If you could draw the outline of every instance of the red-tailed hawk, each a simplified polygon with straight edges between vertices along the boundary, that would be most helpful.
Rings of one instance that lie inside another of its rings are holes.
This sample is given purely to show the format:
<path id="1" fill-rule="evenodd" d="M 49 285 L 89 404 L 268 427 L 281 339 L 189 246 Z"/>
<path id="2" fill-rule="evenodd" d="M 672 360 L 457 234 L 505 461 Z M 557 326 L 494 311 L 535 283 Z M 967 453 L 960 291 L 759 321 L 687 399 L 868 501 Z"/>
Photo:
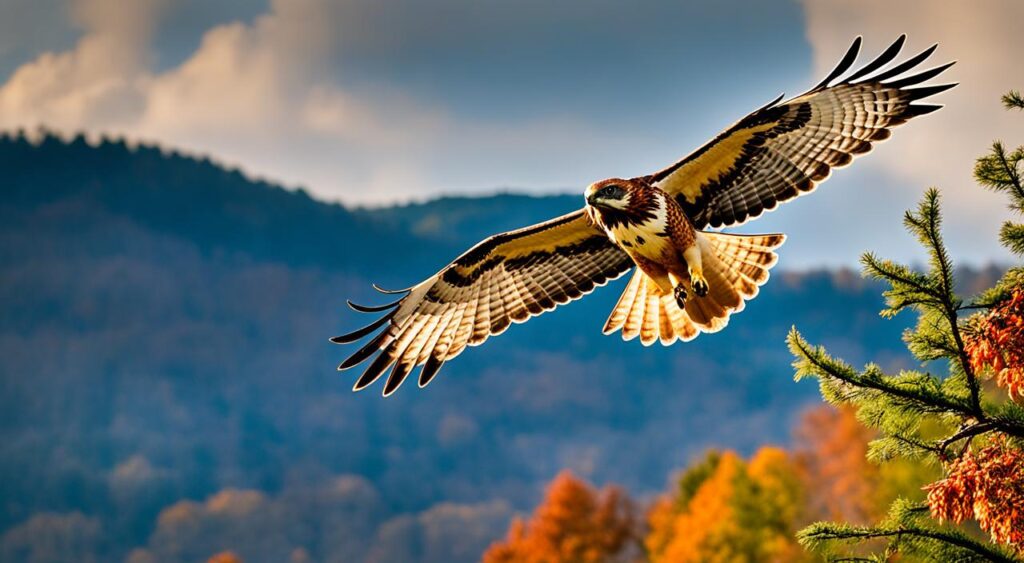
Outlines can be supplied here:
<path id="1" fill-rule="evenodd" d="M 726 326 L 730 313 L 739 312 L 767 279 L 785 235 L 731 235 L 705 230 L 736 225 L 754 218 L 784 202 L 810 192 L 832 173 L 889 136 L 891 128 L 942 106 L 912 103 L 950 88 L 956 84 L 918 86 L 951 66 L 953 62 L 907 75 L 934 52 L 934 47 L 891 67 L 906 38 L 902 36 L 874 60 L 844 78 L 860 51 L 859 36 L 833 71 L 810 91 L 783 102 L 781 97 L 756 110 L 683 159 L 659 172 L 638 178 L 602 180 L 587 187 L 585 208 L 543 223 L 489 237 L 422 282 L 402 291 L 380 291 L 402 295 L 395 303 L 372 307 L 348 303 L 356 311 L 386 314 L 364 328 L 331 340 L 338 343 L 352 343 L 384 327 L 338 367 L 343 371 L 376 356 L 353 387 L 360 391 L 392 368 L 382 393 L 391 395 L 415 367 L 420 365 L 419 386 L 427 385 L 445 362 L 511 326 L 582 296 L 638 266 L 604 327 L 605 334 L 620 330 L 627 341 L 638 336 L 644 345 L 691 340 L 702 332 L 715 332 Z"/>

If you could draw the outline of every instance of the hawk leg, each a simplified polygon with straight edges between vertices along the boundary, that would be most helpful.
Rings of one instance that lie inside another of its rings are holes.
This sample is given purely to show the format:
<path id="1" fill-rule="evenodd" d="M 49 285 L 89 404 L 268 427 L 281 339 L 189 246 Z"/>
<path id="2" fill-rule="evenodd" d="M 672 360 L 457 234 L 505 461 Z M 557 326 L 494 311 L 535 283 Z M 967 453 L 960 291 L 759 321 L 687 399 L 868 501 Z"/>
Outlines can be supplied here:
<path id="1" fill-rule="evenodd" d="M 703 275 L 700 251 L 697 245 L 695 244 L 686 249 L 683 254 L 684 259 L 688 267 L 691 282 L 691 286 L 695 294 L 700 297 L 704 297 L 708 294 L 709 288 L 708 282 Z"/>

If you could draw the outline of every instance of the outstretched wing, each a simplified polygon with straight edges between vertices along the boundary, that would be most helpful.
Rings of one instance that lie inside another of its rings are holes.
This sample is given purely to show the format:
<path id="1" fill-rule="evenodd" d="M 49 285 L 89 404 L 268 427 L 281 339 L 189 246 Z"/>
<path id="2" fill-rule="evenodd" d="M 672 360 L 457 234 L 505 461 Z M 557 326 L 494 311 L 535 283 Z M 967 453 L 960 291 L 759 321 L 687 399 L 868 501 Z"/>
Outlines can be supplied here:
<path id="1" fill-rule="evenodd" d="M 832 169 L 848 165 L 855 156 L 871 151 L 873 143 L 889 138 L 892 128 L 914 117 L 933 112 L 943 106 L 911 103 L 956 86 L 947 84 L 911 88 L 936 76 L 953 64 L 949 63 L 904 77 L 932 54 L 936 45 L 901 63 L 876 73 L 894 60 L 903 46 L 906 36 L 901 36 L 878 57 L 849 76 L 837 81 L 855 63 L 862 42 L 859 36 L 836 68 L 818 85 L 804 94 L 780 103 L 781 97 L 750 114 L 684 159 L 661 171 L 646 177 L 647 181 L 674 195 L 698 229 L 708 227 L 715 228 L 742 223 L 776 207 L 780 203 L 809 192 L 829 177 Z"/>
<path id="2" fill-rule="evenodd" d="M 378 354 L 354 386 L 357 391 L 371 384 L 393 365 L 384 390 L 385 397 L 394 392 L 415 366 L 423 365 L 418 384 L 423 387 L 435 376 L 444 362 L 457 356 L 468 346 L 479 345 L 490 336 L 502 333 L 513 322 L 519 323 L 582 296 L 631 269 L 633 265 L 627 254 L 610 242 L 604 232 L 593 226 L 581 210 L 534 226 L 493 236 L 481 242 L 436 274 L 419 284 L 401 292 L 405 296 L 391 304 L 372 308 L 348 303 L 355 311 L 388 313 L 364 328 L 331 340 L 338 343 L 354 342 L 383 326 L 383 330 L 338 367 L 342 370 L 350 368 Z"/>

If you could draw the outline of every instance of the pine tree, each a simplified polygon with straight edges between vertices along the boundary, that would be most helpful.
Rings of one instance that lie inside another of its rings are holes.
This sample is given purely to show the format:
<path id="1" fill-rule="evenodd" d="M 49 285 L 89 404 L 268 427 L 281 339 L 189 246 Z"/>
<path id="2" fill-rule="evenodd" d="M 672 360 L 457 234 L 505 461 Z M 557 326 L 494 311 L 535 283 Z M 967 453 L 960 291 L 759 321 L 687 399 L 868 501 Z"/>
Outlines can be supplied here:
<path id="1" fill-rule="evenodd" d="M 878 560 L 894 556 L 946 561 L 1024 561 L 1024 313 L 1024 267 L 1014 267 L 992 288 L 967 303 L 955 292 L 954 266 L 942 239 L 939 191 L 929 188 L 917 210 L 907 212 L 904 223 L 926 249 L 931 260 L 923 272 L 867 253 L 862 259 L 865 275 L 887 283 L 885 316 L 890 317 L 908 309 L 918 313 L 917 325 L 903 336 L 909 350 L 924 367 L 891 375 L 872 363 L 860 371 L 804 340 L 794 327 L 788 342 L 795 357 L 796 378 L 817 377 L 823 397 L 832 404 L 853 406 L 861 423 L 878 430 L 880 437 L 871 443 L 867 456 L 876 462 L 898 459 L 927 459 L 941 466 L 946 477 L 926 487 L 927 501 L 896 500 L 881 523 L 872 525 L 820 522 L 803 529 L 797 536 L 804 546 L 836 557 L 843 545 L 881 538 L 885 543 L 884 552 L 875 556 Z M 1009 195 L 1012 211 L 1024 215 L 1024 146 L 1009 152 L 997 141 L 989 154 L 977 160 L 975 175 L 980 185 Z M 1005 222 L 1000 231 L 1001 243 L 1018 256 L 1024 256 L 1024 223 Z M 1008 109 L 1024 109 L 1024 98 L 1014 91 L 1002 99 Z"/>

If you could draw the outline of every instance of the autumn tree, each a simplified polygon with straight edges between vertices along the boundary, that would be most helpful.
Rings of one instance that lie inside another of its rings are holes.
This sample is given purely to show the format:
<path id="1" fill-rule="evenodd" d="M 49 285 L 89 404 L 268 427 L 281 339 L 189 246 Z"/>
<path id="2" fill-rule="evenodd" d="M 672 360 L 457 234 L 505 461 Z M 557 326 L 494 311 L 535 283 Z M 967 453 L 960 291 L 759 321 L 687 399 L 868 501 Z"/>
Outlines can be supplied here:
<path id="1" fill-rule="evenodd" d="M 872 463 L 867 457 L 869 443 L 878 437 L 877 430 L 867 427 L 857 419 L 855 409 L 849 405 L 839 406 L 821 405 L 806 412 L 794 430 L 794 453 L 801 466 L 807 487 L 808 513 L 818 519 L 842 520 L 853 524 L 866 524 L 884 516 L 890 503 L 900 497 L 923 500 L 925 495 L 920 487 L 937 479 L 938 473 L 934 466 L 914 459 L 893 460 L 883 465 Z"/>
<path id="2" fill-rule="evenodd" d="M 238 555 L 231 551 L 223 551 L 211 556 L 206 563 L 243 563 L 243 560 Z"/>
<path id="3" fill-rule="evenodd" d="M 793 537 L 804 511 L 804 490 L 798 466 L 793 457 L 779 448 L 761 448 L 748 463 L 733 452 L 712 452 L 702 461 L 681 475 L 675 492 L 658 500 L 648 514 L 649 531 L 644 542 L 649 559 L 653 562 L 726 561 L 798 561 L 804 558 Z"/>
<path id="4" fill-rule="evenodd" d="M 918 324 L 903 335 L 910 352 L 922 362 L 922 368 L 891 374 L 871 363 L 860 371 L 804 340 L 794 328 L 788 340 L 795 357 L 796 378 L 816 377 L 827 402 L 855 407 L 858 419 L 879 432 L 866 454 L 871 460 L 924 459 L 941 467 L 945 476 L 928 486 L 925 500 L 900 499 L 893 503 L 886 518 L 873 525 L 820 522 L 800 531 L 800 542 L 812 549 L 833 552 L 842 544 L 880 538 L 885 542 L 883 558 L 897 554 L 929 560 L 986 561 L 1024 561 L 1024 424 L 1024 267 L 1011 268 L 994 288 L 967 302 L 957 294 L 953 265 L 942 238 L 939 192 L 930 188 L 917 210 L 906 213 L 905 226 L 919 239 L 931 258 L 924 272 L 867 253 L 862 260 L 866 275 L 887 283 L 885 317 L 910 309 L 918 314 Z M 1008 194 L 1012 210 L 1024 215 L 1023 147 L 1009 152 L 998 142 L 989 154 L 979 159 L 974 174 L 981 185 Z M 1024 224 L 1008 222 L 1000 230 L 1001 242 L 1014 254 L 1024 257 Z M 1008 108 L 1024 109 L 1024 101 L 1018 93 L 1003 98 Z M 975 524 L 985 535 L 971 533 Z"/>
<path id="5" fill-rule="evenodd" d="M 811 513 L 818 517 L 844 520 L 856 523 L 866 523 L 878 515 L 876 503 L 872 493 L 877 490 L 880 479 L 878 466 L 871 463 L 866 459 L 868 444 L 876 434 L 857 420 L 854 408 L 847 406 L 836 408 L 822 406 L 806 412 L 794 433 L 797 459 L 804 468 L 808 486 L 813 495 L 809 501 Z"/>
<path id="6" fill-rule="evenodd" d="M 625 559 L 636 552 L 636 520 L 631 502 L 621 489 L 609 486 L 599 492 L 567 471 L 563 471 L 550 484 L 543 502 L 538 506 L 529 522 L 518 518 L 513 521 L 505 540 L 492 545 L 483 556 L 484 563 L 598 563 Z"/>

